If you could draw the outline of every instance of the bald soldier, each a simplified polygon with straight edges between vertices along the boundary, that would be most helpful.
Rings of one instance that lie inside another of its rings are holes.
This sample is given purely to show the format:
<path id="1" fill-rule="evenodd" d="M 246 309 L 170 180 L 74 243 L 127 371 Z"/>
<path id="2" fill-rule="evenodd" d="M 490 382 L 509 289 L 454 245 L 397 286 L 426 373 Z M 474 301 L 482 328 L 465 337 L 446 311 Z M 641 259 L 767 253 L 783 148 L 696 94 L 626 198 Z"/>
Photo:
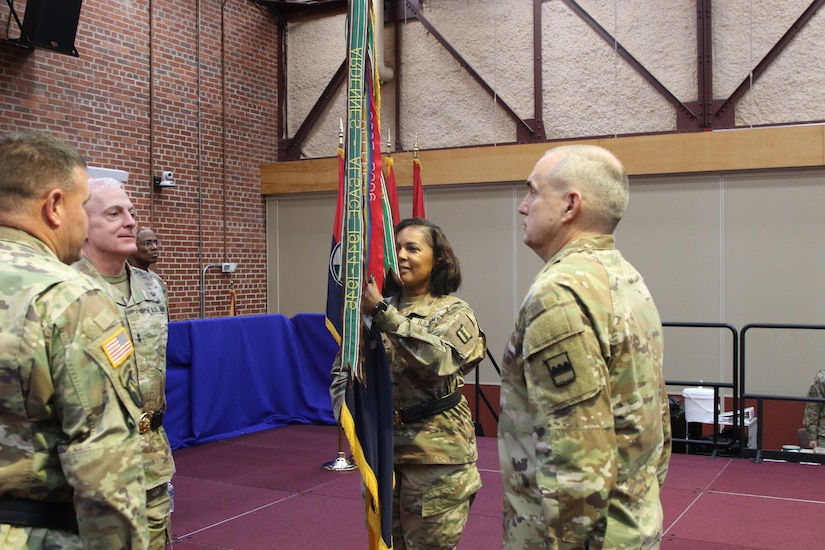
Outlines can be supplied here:
<path id="1" fill-rule="evenodd" d="M 534 280 L 518 312 L 515 329 L 505 349 L 502 372 L 499 448 L 503 486 L 503 548 L 516 550 L 549 549 L 658 548 L 662 532 L 662 511 L 659 496 L 670 456 L 670 423 L 663 374 L 663 331 L 658 311 L 640 274 L 616 251 L 613 233 L 628 203 L 629 185 L 624 166 L 605 149 L 587 144 L 553 148 L 539 160 L 527 182 L 527 193 L 518 210 L 523 217 L 524 241 L 546 264 Z"/>
<path id="2" fill-rule="evenodd" d="M 148 542 L 142 462 L 137 424 L 140 402 L 132 344 L 115 306 L 97 284 L 67 265 L 79 258 L 88 225 L 83 205 L 88 198 L 86 163 L 75 149 L 45 133 L 12 133 L 0 139 L 0 369 L 0 548 L 11 549 L 145 548 Z"/>

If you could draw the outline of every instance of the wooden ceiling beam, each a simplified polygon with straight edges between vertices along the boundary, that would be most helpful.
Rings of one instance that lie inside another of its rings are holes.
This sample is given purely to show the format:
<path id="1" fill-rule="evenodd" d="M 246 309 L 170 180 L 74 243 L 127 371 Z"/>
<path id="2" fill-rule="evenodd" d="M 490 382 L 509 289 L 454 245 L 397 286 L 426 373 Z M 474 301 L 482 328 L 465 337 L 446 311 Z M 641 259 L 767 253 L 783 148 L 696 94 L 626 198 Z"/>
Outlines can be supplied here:
<path id="1" fill-rule="evenodd" d="M 789 168 L 825 166 L 825 124 L 650 135 L 597 138 L 593 139 L 418 151 L 423 168 L 423 181 L 425 186 L 521 181 L 526 179 L 536 162 L 546 150 L 563 144 L 588 143 L 600 145 L 612 151 L 622 160 L 631 176 Z M 264 196 L 337 190 L 337 157 L 268 163 L 261 165 L 260 191 Z M 412 152 L 393 154 L 397 184 L 401 187 L 412 185 Z"/>

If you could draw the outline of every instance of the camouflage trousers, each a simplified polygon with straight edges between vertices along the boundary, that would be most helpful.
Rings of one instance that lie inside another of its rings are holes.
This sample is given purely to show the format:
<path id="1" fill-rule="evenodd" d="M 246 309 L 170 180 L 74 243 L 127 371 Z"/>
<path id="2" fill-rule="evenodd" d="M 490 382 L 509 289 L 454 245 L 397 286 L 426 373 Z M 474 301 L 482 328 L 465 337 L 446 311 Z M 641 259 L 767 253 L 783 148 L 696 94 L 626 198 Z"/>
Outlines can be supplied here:
<path id="1" fill-rule="evenodd" d="M 166 482 L 156 487 L 148 490 L 146 494 L 147 502 L 147 514 L 150 540 L 149 545 L 149 550 L 163 550 L 167 547 L 167 543 L 171 542 L 171 516 L 170 511 L 171 501 Z"/>
<path id="2" fill-rule="evenodd" d="M 472 501 L 482 484 L 478 471 L 474 463 L 444 465 L 396 464 L 393 500 L 392 533 L 394 550 L 447 550 L 455 548 L 464 530 Z"/>
<path id="3" fill-rule="evenodd" d="M 84 544 L 80 537 L 76 534 L 65 531 L 42 528 L 13 526 L 6 524 L 0 524 L 0 548 L 7 550 L 31 550 L 50 549 L 73 550 L 84 550 Z"/>

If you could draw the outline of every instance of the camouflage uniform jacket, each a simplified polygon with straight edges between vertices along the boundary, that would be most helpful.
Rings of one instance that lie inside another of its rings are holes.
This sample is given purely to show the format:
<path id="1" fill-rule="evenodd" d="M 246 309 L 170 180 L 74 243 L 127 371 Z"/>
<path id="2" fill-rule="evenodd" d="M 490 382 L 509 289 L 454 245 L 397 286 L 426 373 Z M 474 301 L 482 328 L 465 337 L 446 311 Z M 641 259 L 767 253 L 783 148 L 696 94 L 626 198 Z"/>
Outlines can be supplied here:
<path id="1" fill-rule="evenodd" d="M 504 547 L 523 550 L 539 548 L 656 548 L 661 535 L 662 515 L 659 493 L 670 456 L 670 427 L 666 393 L 662 371 L 663 333 L 658 312 L 640 274 L 615 249 L 612 235 L 599 235 L 576 240 L 557 253 L 536 277 L 519 311 L 514 332 L 505 350 L 502 369 L 499 447 L 504 497 Z"/>
<path id="2" fill-rule="evenodd" d="M 374 321 L 382 334 L 392 378 L 394 408 L 409 407 L 446 396 L 464 385 L 464 377 L 486 354 L 486 340 L 469 305 L 458 297 L 426 295 L 410 299 L 399 297 L 392 300 L 393 307 L 377 315 Z M 458 405 L 448 410 L 414 422 L 396 425 L 394 434 L 395 463 L 440 464 L 458 464 L 476 462 L 477 450 L 471 413 L 466 399 L 462 397 Z"/>
<path id="3" fill-rule="evenodd" d="M 810 402 L 806 404 L 804 415 L 804 426 L 808 433 L 808 436 L 811 441 L 816 440 L 819 446 L 825 446 L 825 403 L 819 402 Z M 811 385 L 807 397 L 825 398 L 825 369 L 819 371 Z"/>
<path id="4" fill-rule="evenodd" d="M 100 281 L 101 286 L 107 291 L 117 304 L 133 339 L 143 401 L 143 411 L 149 414 L 165 410 L 166 353 L 168 334 L 168 315 L 166 287 L 157 275 L 126 264 L 132 295 L 127 301 L 114 286 L 110 286 L 88 259 L 84 258 L 74 264 L 76 268 Z M 144 466 L 147 488 L 153 488 L 170 481 L 174 473 L 174 465 L 170 444 L 164 428 L 160 427 L 157 431 L 151 430 L 141 435 L 141 445 L 144 458 Z"/>
<path id="5" fill-rule="evenodd" d="M 484 358 L 486 351 L 486 338 L 468 304 L 459 298 L 451 296 L 434 297 L 428 295 L 412 299 L 394 298 L 386 311 L 377 315 L 373 321 L 381 332 L 391 371 L 394 408 L 408 407 L 436 400 L 449 394 L 464 385 L 464 376 Z M 474 463 L 477 459 L 477 449 L 471 413 L 466 400 L 463 396 L 457 406 L 415 422 L 397 424 L 394 429 L 394 462 L 398 464 L 461 464 Z M 333 381 L 330 390 L 336 418 L 344 400 L 347 375 L 340 367 L 340 352 L 332 368 Z"/>
<path id="6" fill-rule="evenodd" d="M 27 233 L 0 226 L 0 499 L 25 499 L 74 504 L 80 535 L 54 530 L 50 542 L 64 548 L 144 548 L 147 542 L 145 499 L 137 423 L 140 414 L 135 363 L 127 335 L 114 305 L 96 283 L 61 262 L 45 244 Z M 112 344 L 122 344 L 120 355 Z M 31 547 L 24 540 L 19 547 Z"/>

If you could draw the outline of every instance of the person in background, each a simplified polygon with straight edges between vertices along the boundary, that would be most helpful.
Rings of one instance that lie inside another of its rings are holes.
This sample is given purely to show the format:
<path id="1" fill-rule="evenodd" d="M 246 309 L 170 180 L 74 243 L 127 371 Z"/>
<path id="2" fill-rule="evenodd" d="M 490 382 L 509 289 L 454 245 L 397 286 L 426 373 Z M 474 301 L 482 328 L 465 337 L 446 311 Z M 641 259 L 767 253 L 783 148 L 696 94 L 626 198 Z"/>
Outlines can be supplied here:
<path id="1" fill-rule="evenodd" d="M 73 266 L 98 281 L 119 307 L 134 342 L 140 388 L 143 398 L 143 404 L 139 427 L 144 464 L 147 509 L 151 550 L 163 549 L 171 539 L 171 512 L 173 505 L 169 491 L 174 469 L 171 447 L 162 425 L 163 414 L 165 410 L 166 354 L 168 331 L 168 314 L 166 289 L 157 275 L 131 266 L 126 260 L 136 252 L 136 234 L 135 209 L 120 181 L 104 178 L 89 181 L 90 198 L 85 207 L 89 222 L 88 235 L 82 249 L 83 258 Z"/>
<path id="2" fill-rule="evenodd" d="M 400 550 L 419 548 L 442 549 L 455 548 L 464 530 L 472 501 L 482 484 L 476 465 L 477 453 L 475 433 L 470 409 L 460 390 L 466 376 L 486 355 L 486 339 L 468 303 L 450 294 L 459 288 L 461 277 L 459 262 L 441 228 L 421 217 L 402 220 L 395 228 L 401 293 L 385 299 L 374 281 L 369 281 L 362 302 L 362 310 L 381 332 L 391 372 L 395 417 L 394 440 L 393 549 Z M 330 389 L 335 415 L 339 418 L 348 377 L 342 368 L 339 354 L 332 369 L 333 381 Z"/>
<path id="3" fill-rule="evenodd" d="M 145 548 L 148 540 L 143 471 L 137 423 L 140 414 L 133 346 L 114 304 L 98 285 L 67 265 L 78 259 L 88 226 L 83 206 L 88 198 L 86 164 L 82 156 L 68 144 L 41 132 L 19 132 L 0 137 L 0 356 L 0 548 L 27 549 Z"/>
<path id="4" fill-rule="evenodd" d="M 503 493 L 503 545 L 504 549 L 659 548 L 663 517 L 659 494 L 669 463 L 671 443 L 668 403 L 663 374 L 663 331 L 659 313 L 640 274 L 626 261 L 615 247 L 613 232 L 623 216 L 629 198 L 629 181 L 623 165 L 607 150 L 588 144 L 553 148 L 539 160 L 527 181 L 527 193 L 518 210 L 523 217 L 523 241 L 546 263 L 532 283 L 518 313 L 515 328 L 504 352 L 498 437 Z"/>
<path id="5" fill-rule="evenodd" d="M 147 227 L 142 227 L 138 230 L 136 241 L 137 250 L 128 260 L 132 266 L 148 271 L 150 266 L 158 261 L 159 253 L 158 247 L 159 243 L 158 239 L 152 229 Z"/>
<path id="6" fill-rule="evenodd" d="M 805 407 L 803 424 L 807 432 L 809 446 L 818 454 L 825 454 L 825 402 L 808 402 Z M 825 368 L 817 373 L 809 389 L 807 396 L 817 398 L 825 398 Z"/>

